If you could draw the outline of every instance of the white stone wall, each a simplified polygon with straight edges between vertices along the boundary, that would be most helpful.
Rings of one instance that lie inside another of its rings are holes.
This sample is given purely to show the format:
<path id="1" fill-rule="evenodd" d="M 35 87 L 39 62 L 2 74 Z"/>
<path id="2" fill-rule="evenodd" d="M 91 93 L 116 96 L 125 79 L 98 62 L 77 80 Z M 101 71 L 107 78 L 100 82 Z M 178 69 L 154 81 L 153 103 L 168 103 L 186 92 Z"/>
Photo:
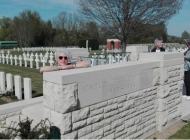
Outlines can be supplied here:
<path id="1" fill-rule="evenodd" d="M 162 131 L 166 129 L 175 123 L 180 120 L 181 116 L 181 110 L 180 108 L 182 100 L 182 96 L 183 80 L 183 76 L 184 72 L 183 65 L 179 65 L 175 66 L 168 67 L 162 68 L 160 68 L 160 74 L 161 72 L 160 79 L 160 85 L 158 85 L 158 99 L 157 122 L 157 129 L 158 131 Z"/>
<path id="2" fill-rule="evenodd" d="M 44 102 L 44 117 L 48 118 L 52 123 L 60 128 L 62 136 L 62 138 L 68 138 L 72 139 L 76 138 L 85 139 L 114 138 L 141 138 L 142 135 L 146 133 L 146 136 L 153 134 L 156 130 L 156 112 L 157 106 L 156 102 L 157 94 L 157 87 L 155 86 L 150 88 L 135 92 L 122 96 L 102 102 L 79 109 L 75 111 L 69 111 L 71 110 L 63 111 L 57 110 L 56 105 L 57 104 L 46 104 L 54 101 L 48 101 L 48 100 Z M 73 86 L 75 85 L 71 84 L 66 86 L 62 86 L 61 91 L 49 90 L 55 88 L 55 84 L 46 82 L 44 86 L 49 88 L 47 90 L 54 95 L 54 98 L 56 101 L 57 96 L 56 92 L 62 94 L 70 93 L 74 93 Z M 67 104 L 72 103 L 71 101 L 64 100 L 63 102 Z M 72 99 L 77 102 L 77 95 Z M 44 98 L 47 98 L 48 95 L 44 95 Z M 73 107 L 67 107 L 72 110 L 73 110 Z M 65 95 L 66 99 L 71 98 L 66 96 Z M 77 106 L 75 102 L 72 106 L 76 105 Z M 70 89 L 70 91 L 66 90 L 65 89 Z M 54 88 L 52 86 L 50 85 L 54 85 Z"/>
<path id="3" fill-rule="evenodd" d="M 157 131 L 163 131 L 179 120 L 181 115 L 181 107 L 180 109 L 184 73 L 183 66 L 183 54 L 171 53 L 153 53 L 145 55 L 139 55 L 140 60 L 138 61 L 112 65 L 101 67 L 95 67 L 83 70 L 58 72 L 44 74 L 44 118 L 48 118 L 52 123 L 54 125 L 60 128 L 61 136 L 62 138 L 73 139 L 142 139 L 146 138 Z M 107 86 L 104 85 L 106 80 Z M 150 58 L 149 62 L 146 61 Z M 86 88 L 87 86 L 91 88 Z"/>

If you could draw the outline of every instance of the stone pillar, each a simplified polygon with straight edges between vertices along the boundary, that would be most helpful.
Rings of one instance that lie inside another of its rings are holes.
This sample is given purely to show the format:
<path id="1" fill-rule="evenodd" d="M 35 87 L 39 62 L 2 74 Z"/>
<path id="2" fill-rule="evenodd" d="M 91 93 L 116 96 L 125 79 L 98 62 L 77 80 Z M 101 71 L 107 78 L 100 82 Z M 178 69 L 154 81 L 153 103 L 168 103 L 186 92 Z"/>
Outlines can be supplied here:
<path id="1" fill-rule="evenodd" d="M 60 129 L 61 135 L 69 133 L 72 129 L 72 125 L 71 118 L 72 120 L 71 111 L 72 111 L 77 109 L 78 101 L 78 95 L 77 97 L 78 88 L 76 83 L 65 85 L 61 85 L 48 82 L 44 81 L 43 83 L 43 87 L 44 103 L 43 101 L 44 108 L 43 119 L 48 118 L 52 124 L 53 125 L 57 126 Z"/>
<path id="2" fill-rule="evenodd" d="M 131 54 L 130 55 L 130 59 L 129 57 L 130 61 L 137 61 L 139 58 L 139 53 L 144 53 L 148 52 L 148 46 L 127 46 L 126 48 L 126 52 L 130 52 Z"/>
<path id="3" fill-rule="evenodd" d="M 184 71 L 183 67 L 184 67 L 183 53 L 168 53 L 165 52 L 161 53 L 144 53 L 140 54 L 140 59 L 138 60 L 145 60 L 156 61 L 160 62 L 160 67 L 154 69 L 154 85 L 157 86 L 157 106 L 158 104 L 156 116 L 157 130 L 162 132 L 163 131 L 181 119 L 181 108 L 180 108 L 182 100 L 182 93 L 183 83 Z"/>

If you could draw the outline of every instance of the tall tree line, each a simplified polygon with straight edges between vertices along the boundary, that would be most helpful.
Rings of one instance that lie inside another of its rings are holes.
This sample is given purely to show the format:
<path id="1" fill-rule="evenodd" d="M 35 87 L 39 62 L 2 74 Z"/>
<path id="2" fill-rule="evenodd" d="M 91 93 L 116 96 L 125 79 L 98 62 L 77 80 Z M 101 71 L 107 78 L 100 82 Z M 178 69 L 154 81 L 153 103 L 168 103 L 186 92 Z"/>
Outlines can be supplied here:
<path id="1" fill-rule="evenodd" d="M 38 12 L 35 11 L 33 12 L 29 10 L 26 10 L 22 12 L 17 16 L 16 16 L 12 19 L 8 17 L 3 17 L 0 21 L 0 41 L 12 41 L 10 40 L 18 41 L 20 47 L 43 46 L 74 46 L 78 45 L 79 40 L 84 39 L 95 39 L 99 40 L 100 44 L 105 44 L 105 38 L 101 39 L 99 35 L 99 28 L 95 23 L 91 22 L 86 22 L 83 17 L 80 16 L 75 14 L 72 14 L 64 12 L 61 13 L 56 17 L 51 20 L 46 21 L 42 20 Z"/>
<path id="2" fill-rule="evenodd" d="M 108 30 L 108 28 L 102 24 L 97 23 L 92 20 L 88 20 L 84 17 L 82 15 L 66 13 L 67 12 L 62 12 L 56 17 L 51 20 L 46 21 L 42 20 L 38 12 L 34 11 L 26 10 L 22 12 L 17 16 L 12 19 L 8 17 L 3 17 L 0 21 L 0 41 L 9 41 L 11 40 L 18 41 L 20 47 L 44 46 L 77 46 L 79 41 L 80 40 L 97 39 L 99 42 L 99 44 L 106 44 L 106 40 L 109 38 L 116 38 L 116 37 L 112 30 Z M 133 31 L 130 32 L 130 36 L 127 36 L 128 43 L 148 43 L 152 42 L 157 37 L 161 37 L 167 40 L 167 30 L 165 26 L 164 22 L 156 24 L 147 24 L 142 23 L 138 28 L 138 32 L 136 32 L 137 28 Z"/>

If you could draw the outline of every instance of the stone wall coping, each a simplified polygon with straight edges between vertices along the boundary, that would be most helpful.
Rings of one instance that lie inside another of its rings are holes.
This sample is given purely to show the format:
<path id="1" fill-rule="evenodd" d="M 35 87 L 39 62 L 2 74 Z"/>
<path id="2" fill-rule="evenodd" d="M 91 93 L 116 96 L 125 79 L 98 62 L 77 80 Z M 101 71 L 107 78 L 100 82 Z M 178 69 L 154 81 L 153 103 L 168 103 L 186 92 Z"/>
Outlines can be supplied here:
<path id="1" fill-rule="evenodd" d="M 148 46 L 127 46 L 126 48 L 126 52 L 139 53 L 146 52 L 147 54 L 148 50 Z"/>
<path id="2" fill-rule="evenodd" d="M 117 70 L 118 75 L 119 74 L 125 74 L 128 70 L 128 72 L 132 72 L 141 70 L 150 69 L 156 68 L 160 66 L 160 62 L 158 61 L 132 61 L 130 62 L 122 63 L 106 65 L 92 66 L 94 67 L 76 69 L 70 70 L 65 70 L 50 72 L 45 72 L 43 75 L 43 80 L 49 82 L 62 85 L 67 84 L 80 82 L 85 81 L 90 79 L 94 79 L 107 77 L 111 75 L 114 75 Z"/>
<path id="3" fill-rule="evenodd" d="M 19 111 L 24 108 L 29 106 L 39 104 L 43 102 L 43 96 L 41 97 L 39 97 L 25 100 L 21 101 L 19 101 L 15 102 L 2 105 L 0 105 L 0 115 L 6 114 L 14 112 Z"/>
<path id="4" fill-rule="evenodd" d="M 161 52 L 157 53 L 153 52 L 155 53 L 140 53 L 139 56 L 139 60 L 153 60 L 164 61 L 176 59 L 182 59 L 184 55 L 183 53 L 177 52 L 178 53 L 174 52 Z"/>

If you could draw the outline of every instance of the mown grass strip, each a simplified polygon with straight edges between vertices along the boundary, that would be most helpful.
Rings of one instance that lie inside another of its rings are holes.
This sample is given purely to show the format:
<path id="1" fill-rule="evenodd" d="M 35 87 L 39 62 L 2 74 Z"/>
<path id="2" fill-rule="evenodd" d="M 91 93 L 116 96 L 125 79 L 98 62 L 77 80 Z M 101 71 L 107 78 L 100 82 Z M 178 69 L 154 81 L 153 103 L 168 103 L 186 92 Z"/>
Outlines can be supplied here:
<path id="1" fill-rule="evenodd" d="M 170 137 L 168 138 L 171 139 L 190 139 L 190 122 L 186 125 L 180 130 L 176 133 Z"/>
<path id="2" fill-rule="evenodd" d="M 5 64 L 0 63 L 0 71 L 2 71 L 6 74 L 9 73 L 13 75 L 13 76 L 17 75 L 21 76 L 22 80 L 22 88 L 23 86 L 23 78 L 30 78 L 32 81 L 32 97 L 36 97 L 44 95 L 43 94 L 43 75 L 41 74 L 40 73 L 38 69 L 25 67 L 21 66 L 23 67 L 13 65 Z"/>

